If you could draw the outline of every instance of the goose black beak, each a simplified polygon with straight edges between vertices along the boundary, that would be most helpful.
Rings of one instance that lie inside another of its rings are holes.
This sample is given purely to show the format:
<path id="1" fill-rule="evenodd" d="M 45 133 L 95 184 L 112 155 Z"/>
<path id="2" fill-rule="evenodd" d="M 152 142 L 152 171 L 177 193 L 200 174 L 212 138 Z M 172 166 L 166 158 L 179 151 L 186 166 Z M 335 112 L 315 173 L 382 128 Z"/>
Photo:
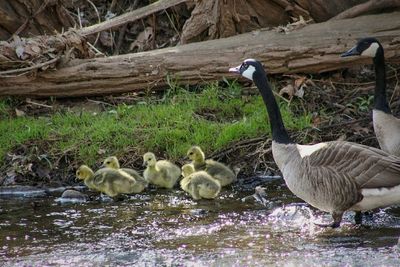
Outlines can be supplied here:
<path id="1" fill-rule="evenodd" d="M 106 168 L 107 167 L 104 163 L 99 167 L 102 168 Z"/>
<path id="2" fill-rule="evenodd" d="M 147 162 L 143 162 L 142 166 L 145 167 L 147 167 Z"/>
<path id="3" fill-rule="evenodd" d="M 342 54 L 341 53 L 341 57 L 346 57 L 351 56 L 360 55 L 360 53 L 358 51 L 356 46 L 352 48 L 346 52 Z"/>
<path id="4" fill-rule="evenodd" d="M 240 65 L 236 67 L 229 68 L 229 72 L 240 74 Z"/>

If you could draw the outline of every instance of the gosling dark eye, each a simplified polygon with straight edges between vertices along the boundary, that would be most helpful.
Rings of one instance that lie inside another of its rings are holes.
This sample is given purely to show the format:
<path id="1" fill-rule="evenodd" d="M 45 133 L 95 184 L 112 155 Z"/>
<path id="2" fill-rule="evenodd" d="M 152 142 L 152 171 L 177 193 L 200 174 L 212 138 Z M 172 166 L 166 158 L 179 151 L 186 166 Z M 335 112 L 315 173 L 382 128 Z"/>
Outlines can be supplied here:
<path id="1" fill-rule="evenodd" d="M 110 164 L 112 162 L 107 161 L 106 164 Z"/>
<path id="2" fill-rule="evenodd" d="M 193 155 L 193 152 L 190 152 L 189 155 Z"/>
<path id="3" fill-rule="evenodd" d="M 78 170 L 77 175 L 80 175 L 80 172 Z"/>

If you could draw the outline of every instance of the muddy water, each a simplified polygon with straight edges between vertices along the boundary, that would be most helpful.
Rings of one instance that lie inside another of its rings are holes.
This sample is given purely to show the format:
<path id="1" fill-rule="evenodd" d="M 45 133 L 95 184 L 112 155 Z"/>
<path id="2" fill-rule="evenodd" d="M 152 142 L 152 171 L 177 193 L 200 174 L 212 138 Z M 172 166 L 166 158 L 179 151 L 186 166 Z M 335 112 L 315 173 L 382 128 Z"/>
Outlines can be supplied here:
<path id="1" fill-rule="evenodd" d="M 270 265 L 293 266 L 400 266 L 400 247 L 396 246 L 400 235 L 400 207 L 380 210 L 365 220 L 365 227 L 352 227 L 353 215 L 350 211 L 344 218 L 344 225 L 339 229 L 322 229 L 314 225 L 312 221 L 328 221 L 329 217 L 313 212 L 288 192 L 282 180 L 264 181 L 267 188 L 267 200 L 266 207 L 250 198 L 244 203 L 241 198 L 253 194 L 252 186 L 241 185 L 225 190 L 216 201 L 193 201 L 180 190 L 152 190 L 144 194 L 132 196 L 122 201 L 105 201 L 97 197 L 85 203 L 77 204 L 61 204 L 54 201 L 54 197 L 14 198 L 0 199 L 0 260 L 2 266 L 101 266 L 105 265 L 118 266 L 249 266 Z"/>

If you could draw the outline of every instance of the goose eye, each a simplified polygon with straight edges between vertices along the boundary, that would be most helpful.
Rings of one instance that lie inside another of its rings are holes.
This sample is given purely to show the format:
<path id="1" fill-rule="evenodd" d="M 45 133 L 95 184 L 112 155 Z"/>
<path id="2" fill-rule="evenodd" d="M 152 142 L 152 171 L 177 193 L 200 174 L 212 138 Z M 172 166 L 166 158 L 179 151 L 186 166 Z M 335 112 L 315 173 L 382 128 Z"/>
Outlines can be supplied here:
<path id="1" fill-rule="evenodd" d="M 107 160 L 106 164 L 110 164 L 112 162 L 108 161 Z"/>
<path id="2" fill-rule="evenodd" d="M 78 170 L 77 175 L 80 175 L 80 171 L 79 172 Z"/>
<path id="3" fill-rule="evenodd" d="M 193 155 L 193 152 L 190 152 L 189 155 Z"/>

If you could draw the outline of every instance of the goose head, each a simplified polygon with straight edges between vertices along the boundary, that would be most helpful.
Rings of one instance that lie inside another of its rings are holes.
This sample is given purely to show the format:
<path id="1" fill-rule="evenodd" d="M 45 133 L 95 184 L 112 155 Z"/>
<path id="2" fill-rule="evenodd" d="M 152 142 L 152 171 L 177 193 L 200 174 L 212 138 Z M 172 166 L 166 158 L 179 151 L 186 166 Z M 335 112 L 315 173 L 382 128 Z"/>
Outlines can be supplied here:
<path id="1" fill-rule="evenodd" d="M 118 161 L 117 157 L 113 156 L 109 156 L 111 157 L 107 157 L 103 162 L 102 167 L 106 167 L 114 169 L 119 169 L 120 167 L 119 161 Z"/>
<path id="2" fill-rule="evenodd" d="M 341 55 L 341 57 L 356 56 L 365 56 L 373 58 L 377 55 L 378 51 L 382 49 L 382 47 L 378 40 L 374 38 L 368 37 L 370 38 L 364 38 L 358 41 L 356 45 L 352 48 L 346 52 Z"/>
<path id="3" fill-rule="evenodd" d="M 242 76 L 248 79 L 253 81 L 255 74 L 260 73 L 258 74 L 263 74 L 265 75 L 261 62 L 258 61 L 254 59 L 245 59 L 242 64 L 236 67 L 229 68 L 229 72 L 240 74 Z"/>
<path id="4" fill-rule="evenodd" d="M 157 162 L 155 154 L 151 152 L 148 152 L 144 154 L 143 159 L 143 166 L 145 166 L 150 167 L 155 166 L 156 162 Z"/>
<path id="5" fill-rule="evenodd" d="M 76 178 L 80 180 L 85 180 L 93 176 L 93 171 L 86 165 L 81 165 L 76 171 Z"/>
<path id="6" fill-rule="evenodd" d="M 189 176 L 190 175 L 195 172 L 194 166 L 191 164 L 186 164 L 181 167 L 182 171 L 182 176 L 185 177 Z"/>
<path id="7" fill-rule="evenodd" d="M 187 156 L 190 160 L 198 162 L 204 161 L 205 157 L 204 153 L 199 146 L 194 146 L 190 148 L 187 153 Z"/>

